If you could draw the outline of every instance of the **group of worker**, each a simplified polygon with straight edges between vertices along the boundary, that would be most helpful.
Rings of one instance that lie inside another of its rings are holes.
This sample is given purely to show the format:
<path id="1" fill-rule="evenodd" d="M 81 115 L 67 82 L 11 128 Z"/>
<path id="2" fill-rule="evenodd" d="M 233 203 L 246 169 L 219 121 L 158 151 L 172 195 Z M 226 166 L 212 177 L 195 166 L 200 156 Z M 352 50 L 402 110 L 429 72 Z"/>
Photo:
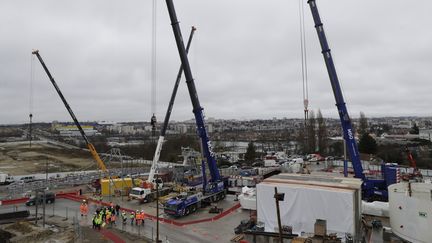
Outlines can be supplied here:
<path id="1" fill-rule="evenodd" d="M 106 225 L 111 226 L 116 224 L 117 217 L 120 216 L 123 224 L 127 224 L 127 215 L 124 210 L 120 212 L 120 206 L 118 205 L 114 206 L 111 202 L 110 206 L 106 207 L 98 208 L 94 214 L 92 221 L 93 229 L 97 229 L 99 230 Z M 136 224 L 134 225 L 140 226 L 144 226 L 144 222 L 145 216 L 144 210 L 136 210 L 136 212 L 132 211 L 129 215 L 131 225 Z M 86 212 L 88 212 L 88 207 L 87 206 Z M 82 206 L 85 203 L 83 202 Z"/>
<path id="2" fill-rule="evenodd" d="M 130 221 L 131 225 L 133 225 L 135 220 L 135 225 L 140 226 L 140 225 L 144 226 L 145 220 L 145 215 L 144 210 L 138 211 L 140 210 L 136 210 L 136 212 L 130 212 L 129 218 L 130 216 Z"/>

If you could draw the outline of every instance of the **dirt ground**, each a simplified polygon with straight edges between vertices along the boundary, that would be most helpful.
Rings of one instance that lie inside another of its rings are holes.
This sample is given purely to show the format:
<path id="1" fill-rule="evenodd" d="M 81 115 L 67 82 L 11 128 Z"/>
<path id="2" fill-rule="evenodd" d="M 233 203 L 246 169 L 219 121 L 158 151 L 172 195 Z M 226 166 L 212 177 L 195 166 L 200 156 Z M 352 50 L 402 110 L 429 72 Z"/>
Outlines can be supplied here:
<path id="1" fill-rule="evenodd" d="M 57 217 L 53 217 L 47 220 L 45 229 L 40 225 L 36 226 L 34 223 L 25 221 L 17 222 L 12 224 L 0 225 L 0 242 L 8 242 L 7 240 L 12 243 L 17 242 L 53 243 L 62 242 L 70 243 L 75 242 L 107 243 L 112 241 L 101 233 L 93 229 L 87 225 L 82 225 L 81 227 L 80 234 L 77 234 L 75 226 L 68 221 L 63 221 L 63 218 Z M 121 239 L 128 243 L 137 242 L 151 242 L 144 238 L 133 235 L 127 232 L 116 229 L 108 229 L 111 232 Z"/>
<path id="2" fill-rule="evenodd" d="M 68 149 L 58 146 L 50 144 L 33 144 L 31 148 L 26 144 L 0 143 L 0 171 L 4 173 L 8 173 L 12 175 L 17 175 L 37 173 L 44 173 L 45 171 L 46 162 L 50 163 L 48 167 L 49 172 L 68 171 L 73 171 L 88 167 L 94 164 L 89 153 L 85 151 L 76 149 Z"/>

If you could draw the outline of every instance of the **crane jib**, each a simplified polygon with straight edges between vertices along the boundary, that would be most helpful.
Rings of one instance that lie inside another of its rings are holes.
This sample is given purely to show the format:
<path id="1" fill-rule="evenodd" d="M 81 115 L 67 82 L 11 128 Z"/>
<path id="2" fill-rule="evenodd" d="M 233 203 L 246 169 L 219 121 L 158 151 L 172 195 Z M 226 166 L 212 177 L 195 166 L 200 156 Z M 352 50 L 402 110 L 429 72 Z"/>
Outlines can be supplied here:
<path id="1" fill-rule="evenodd" d="M 333 91 L 340 119 L 346 146 L 348 150 L 353 166 L 355 174 L 355 177 L 365 180 L 365 175 L 363 174 L 363 170 L 358 150 L 357 143 L 356 143 L 352 126 L 348 111 L 345 103 L 340 85 L 330 49 L 328 44 L 323 25 L 321 21 L 319 13 L 316 4 L 315 0 L 308 0 L 317 33 L 321 47 L 324 59 Z"/>
<path id="2" fill-rule="evenodd" d="M 193 107 L 193 111 L 198 131 L 200 135 L 203 149 L 204 157 L 206 158 L 211 175 L 211 181 L 219 181 L 220 177 L 218 169 L 217 170 L 216 160 L 212 151 L 211 147 L 209 147 L 209 140 L 206 129 L 204 123 L 203 115 L 198 96 L 195 86 L 193 77 L 189 62 L 185 48 L 179 24 L 176 14 L 173 2 L 172 0 L 166 0 L 168 10 L 172 28 L 176 42 L 177 47 L 179 55 L 181 60 L 184 73 L 189 94 Z"/>

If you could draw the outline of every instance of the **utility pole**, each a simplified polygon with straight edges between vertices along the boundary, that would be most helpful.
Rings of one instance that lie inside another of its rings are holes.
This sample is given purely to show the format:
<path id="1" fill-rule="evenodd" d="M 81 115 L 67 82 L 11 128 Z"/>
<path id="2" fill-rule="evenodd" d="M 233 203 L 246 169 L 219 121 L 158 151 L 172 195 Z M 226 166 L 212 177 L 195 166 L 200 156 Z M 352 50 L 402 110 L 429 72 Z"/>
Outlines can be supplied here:
<path id="1" fill-rule="evenodd" d="M 39 194 L 38 190 L 35 190 L 36 195 L 35 196 L 35 215 L 36 213 L 35 221 L 36 226 L 38 222 L 38 203 L 39 199 L 38 194 Z"/>
<path id="2" fill-rule="evenodd" d="M 46 161 L 45 172 L 46 172 L 45 185 L 44 189 L 43 190 L 43 227 L 45 227 L 45 218 L 46 202 L 46 191 L 48 188 L 48 161 Z"/>
<path id="3" fill-rule="evenodd" d="M 275 192 L 274 196 L 275 200 L 277 213 L 278 226 L 279 234 L 279 242 L 282 243 L 283 243 L 282 233 L 282 229 L 280 213 L 279 201 L 283 201 L 284 199 L 284 193 L 278 193 L 277 188 L 277 187 L 274 188 Z"/>
<path id="4" fill-rule="evenodd" d="M 158 243 L 163 241 L 159 240 L 159 182 L 158 184 L 159 178 L 157 173 L 156 178 L 156 242 Z"/>

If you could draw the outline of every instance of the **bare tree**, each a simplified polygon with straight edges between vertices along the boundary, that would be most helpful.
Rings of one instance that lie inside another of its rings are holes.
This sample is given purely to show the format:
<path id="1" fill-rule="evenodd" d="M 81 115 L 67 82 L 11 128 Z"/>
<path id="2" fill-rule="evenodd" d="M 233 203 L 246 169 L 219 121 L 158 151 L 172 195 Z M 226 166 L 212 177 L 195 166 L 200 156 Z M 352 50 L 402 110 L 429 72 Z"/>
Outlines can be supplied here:
<path id="1" fill-rule="evenodd" d="M 357 133 L 358 133 L 359 137 L 363 136 L 364 134 L 369 132 L 368 127 L 368 122 L 366 117 L 364 113 L 362 112 L 360 112 L 359 125 Z"/>
<path id="2" fill-rule="evenodd" d="M 318 132 L 317 130 L 318 146 L 318 151 L 322 154 L 326 154 L 328 144 L 327 143 L 327 129 L 325 121 L 320 110 L 320 108 L 318 111 L 317 118 Z"/>
<path id="3" fill-rule="evenodd" d="M 316 151 L 316 129 L 315 131 L 316 125 L 316 121 L 315 116 L 313 111 L 312 109 L 309 113 L 309 117 L 307 127 L 308 146 L 307 151 L 310 153 L 312 153 Z"/>

